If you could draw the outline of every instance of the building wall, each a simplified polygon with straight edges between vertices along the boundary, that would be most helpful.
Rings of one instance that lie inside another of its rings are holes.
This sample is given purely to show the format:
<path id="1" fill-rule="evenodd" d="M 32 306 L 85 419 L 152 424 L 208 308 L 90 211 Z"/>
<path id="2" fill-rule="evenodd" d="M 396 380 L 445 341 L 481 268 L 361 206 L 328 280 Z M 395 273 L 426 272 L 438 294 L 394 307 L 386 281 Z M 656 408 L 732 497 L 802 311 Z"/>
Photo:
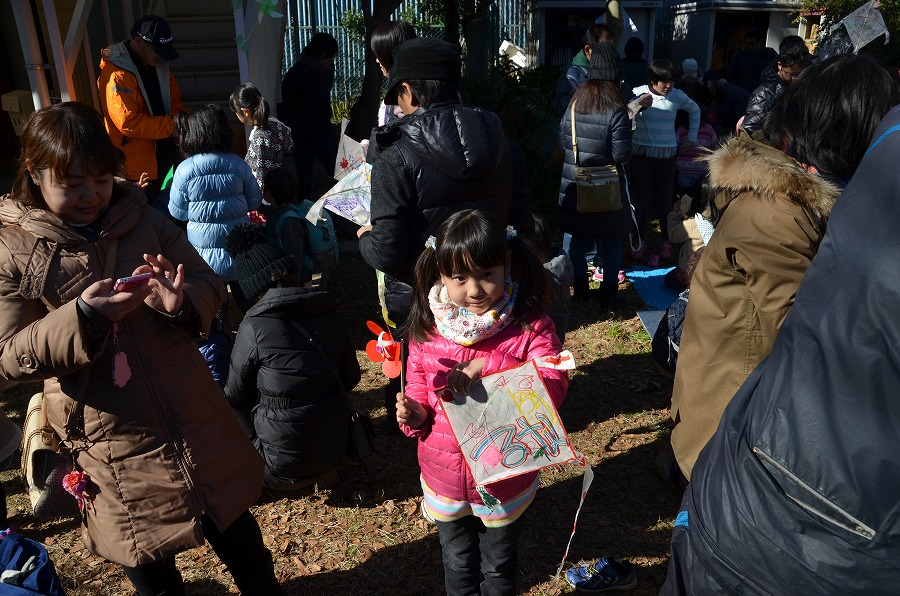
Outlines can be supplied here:
<path id="1" fill-rule="evenodd" d="M 708 11 L 676 14 L 674 18 L 674 36 L 671 56 L 656 56 L 660 58 L 670 58 L 677 68 L 685 58 L 692 58 L 697 61 L 702 73 L 710 67 L 713 36 L 716 13 Z"/>
<path id="2" fill-rule="evenodd" d="M 766 45 L 777 50 L 781 41 L 788 35 L 798 35 L 799 23 L 793 21 L 793 13 L 779 12 L 773 12 L 770 16 Z"/>

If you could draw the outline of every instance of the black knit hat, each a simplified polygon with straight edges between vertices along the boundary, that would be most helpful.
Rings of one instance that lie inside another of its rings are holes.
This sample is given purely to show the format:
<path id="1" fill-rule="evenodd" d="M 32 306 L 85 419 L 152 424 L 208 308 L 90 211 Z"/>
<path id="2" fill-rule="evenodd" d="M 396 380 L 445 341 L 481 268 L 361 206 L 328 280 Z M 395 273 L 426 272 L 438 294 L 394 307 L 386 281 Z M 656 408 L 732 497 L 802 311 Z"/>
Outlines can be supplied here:
<path id="1" fill-rule="evenodd" d="M 296 272 L 296 263 L 275 245 L 268 243 L 264 226 L 252 223 L 243 223 L 236 226 L 229 232 L 225 242 L 225 249 L 233 257 L 237 280 L 242 291 L 250 301 L 255 302 L 258 296 L 274 286 L 278 277 Z M 245 310 L 244 305 L 238 305 Z"/>
<path id="2" fill-rule="evenodd" d="M 414 38 L 406 41 L 400 45 L 394 56 L 385 101 L 386 105 L 396 105 L 400 82 L 412 80 L 433 80 L 458 81 L 461 77 L 461 56 L 458 48 L 452 44 L 443 40 L 435 38 Z"/>
<path id="3" fill-rule="evenodd" d="M 592 46 L 590 65 L 588 76 L 588 80 L 598 80 L 620 82 L 624 79 L 624 72 L 622 63 L 617 51 L 611 44 L 605 43 L 599 43 Z"/>

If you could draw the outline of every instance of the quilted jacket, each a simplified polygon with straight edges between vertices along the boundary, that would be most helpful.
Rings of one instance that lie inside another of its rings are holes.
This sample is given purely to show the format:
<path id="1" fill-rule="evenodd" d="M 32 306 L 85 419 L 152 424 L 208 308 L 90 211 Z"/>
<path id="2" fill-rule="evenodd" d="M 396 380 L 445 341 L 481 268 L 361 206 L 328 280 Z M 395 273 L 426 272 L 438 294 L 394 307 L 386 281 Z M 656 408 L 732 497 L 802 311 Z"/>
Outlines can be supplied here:
<path id="1" fill-rule="evenodd" d="M 360 238 L 360 252 L 370 266 L 385 273 L 385 301 L 392 321 L 400 325 L 408 308 L 412 266 L 423 250 L 425 241 L 451 214 L 463 209 L 472 208 L 492 213 L 504 224 L 513 225 L 521 234 L 530 235 L 534 229 L 524 158 L 521 153 L 507 138 L 496 114 L 479 108 L 457 104 L 435 104 L 422 114 L 411 115 L 377 131 L 375 138 L 381 151 L 372 169 L 371 230 Z"/>
<path id="2" fill-rule="evenodd" d="M 427 421 L 418 429 L 400 426 L 404 433 L 419 440 L 418 458 L 424 481 L 436 494 L 455 500 L 479 504 L 483 503 L 443 408 L 442 402 L 434 390 L 446 388 L 446 373 L 458 363 L 480 358 L 486 358 L 483 376 L 543 356 L 559 354 L 560 347 L 552 322 L 547 316 L 530 321 L 533 332 L 512 322 L 496 335 L 468 347 L 461 346 L 435 334 L 428 342 L 410 342 L 406 378 L 406 395 L 424 406 L 427 413 Z M 502 502 L 523 492 L 534 483 L 537 472 L 531 472 L 489 484 L 489 492 Z M 568 375 L 566 371 L 541 368 L 541 377 L 554 403 L 558 407 L 564 399 L 568 386 Z"/>
<path id="3" fill-rule="evenodd" d="M 261 190 L 249 166 L 238 156 L 228 153 L 206 153 L 191 156 L 181 163 L 175 171 L 169 199 L 169 210 L 172 216 L 179 220 L 188 222 L 187 231 L 189 240 L 214 271 L 226 281 L 236 280 L 233 261 L 224 247 L 225 238 L 233 226 L 249 220 L 248 212 L 258 208 L 262 200 Z"/>
<path id="4" fill-rule="evenodd" d="M 565 154 L 559 194 L 559 213 L 561 230 L 579 237 L 603 239 L 620 239 L 626 236 L 631 226 L 629 197 L 626 179 L 627 164 L 632 158 L 631 122 L 624 106 L 611 112 L 585 114 L 579 113 L 577 104 L 575 114 L 579 166 L 595 166 L 619 164 L 618 168 L 622 208 L 617 211 L 594 213 L 578 213 L 577 208 L 577 192 L 571 121 L 571 107 L 565 111 L 559 126 L 560 142 Z"/>
<path id="5" fill-rule="evenodd" d="M 158 561 L 204 543 L 200 519 L 204 513 L 223 531 L 255 502 L 262 490 L 263 462 L 243 432 L 192 340 L 208 328 L 225 295 L 225 288 L 173 223 L 144 202 L 143 196 L 130 185 L 116 193 L 102 217 L 100 239 L 90 243 L 75 229 L 47 210 L 31 208 L 7 195 L 0 205 L 0 313 L 0 377 L 29 382 L 44 380 L 44 399 L 49 421 L 58 434 L 65 436 L 64 425 L 82 368 L 93 362 L 83 418 L 88 447 L 77 454 L 77 465 L 90 476 L 96 500 L 83 519 L 82 537 L 89 551 L 121 565 L 131 566 Z M 109 335 L 101 341 L 90 341 L 76 309 L 78 296 L 101 276 L 111 237 L 119 239 L 114 277 L 131 275 L 146 253 L 162 253 L 173 262 L 185 265 L 184 294 L 196 316 L 183 322 L 142 305 L 119 321 L 116 341 Z M 130 377 L 121 388 L 113 384 L 113 357 L 123 352 L 130 368 Z M 141 197 L 121 195 L 129 189 Z"/>

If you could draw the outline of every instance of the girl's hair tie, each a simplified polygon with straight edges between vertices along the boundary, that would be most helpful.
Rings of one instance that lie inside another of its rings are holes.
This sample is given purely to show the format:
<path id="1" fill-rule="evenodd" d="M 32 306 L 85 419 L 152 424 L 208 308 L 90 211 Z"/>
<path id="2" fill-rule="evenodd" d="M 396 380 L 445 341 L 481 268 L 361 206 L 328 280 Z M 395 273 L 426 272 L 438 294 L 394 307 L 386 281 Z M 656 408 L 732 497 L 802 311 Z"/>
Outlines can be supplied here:
<path id="1" fill-rule="evenodd" d="M 506 227 L 506 240 L 509 241 L 513 238 L 517 236 L 517 232 L 513 226 L 511 225 L 510 225 Z"/>
<path id="2" fill-rule="evenodd" d="M 432 235 L 433 236 L 429 236 L 425 243 L 425 247 L 434 250 L 436 250 L 436 237 Z"/>

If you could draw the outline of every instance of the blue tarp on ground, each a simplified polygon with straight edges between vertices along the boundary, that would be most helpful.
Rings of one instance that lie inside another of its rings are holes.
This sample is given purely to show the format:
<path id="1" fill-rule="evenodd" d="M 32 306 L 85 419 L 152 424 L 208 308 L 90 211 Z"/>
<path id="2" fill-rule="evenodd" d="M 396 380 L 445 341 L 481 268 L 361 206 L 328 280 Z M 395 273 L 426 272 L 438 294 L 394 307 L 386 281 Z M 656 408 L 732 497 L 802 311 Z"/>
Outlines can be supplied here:
<path id="1" fill-rule="evenodd" d="M 678 292 L 665 286 L 664 277 L 673 267 L 653 269 L 643 266 L 634 266 L 624 270 L 642 299 L 651 310 L 665 310 L 678 298 Z"/>

